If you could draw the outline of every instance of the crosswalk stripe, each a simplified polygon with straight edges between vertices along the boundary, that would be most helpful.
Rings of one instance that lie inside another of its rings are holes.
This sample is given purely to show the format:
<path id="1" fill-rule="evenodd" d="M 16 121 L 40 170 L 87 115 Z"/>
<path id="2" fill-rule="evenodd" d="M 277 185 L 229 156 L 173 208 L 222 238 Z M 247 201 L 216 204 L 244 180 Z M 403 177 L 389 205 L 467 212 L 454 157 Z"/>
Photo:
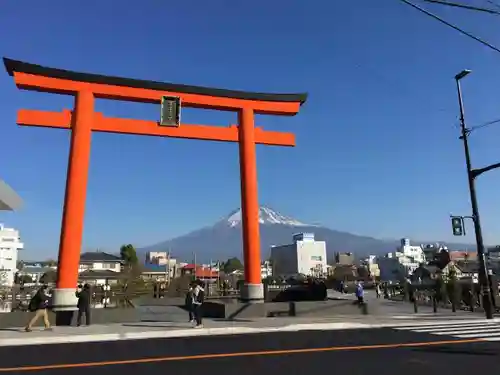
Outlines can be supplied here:
<path id="1" fill-rule="evenodd" d="M 500 333 L 498 332 L 494 333 L 483 333 L 475 334 L 455 335 L 455 337 L 462 338 L 477 338 L 490 337 L 494 336 L 499 338 L 500 340 Z"/>
<path id="2" fill-rule="evenodd" d="M 447 326 L 445 327 L 460 326 L 483 325 L 489 326 L 494 325 L 499 323 L 495 321 L 475 320 L 469 320 L 467 321 L 454 321 L 442 322 L 444 321 L 438 322 L 429 322 L 415 323 L 400 325 L 394 325 L 399 329 L 406 329 L 425 328 L 440 327 Z"/>
<path id="3" fill-rule="evenodd" d="M 436 331 L 432 332 L 433 334 L 440 335 L 446 335 L 467 334 L 473 334 L 476 336 L 485 332 L 485 330 L 483 329 L 473 329 L 471 330 L 458 330 L 445 332 L 441 331 Z M 499 334 L 500 336 L 500 327 L 496 327 L 498 328 L 490 329 L 488 331 L 489 333 L 496 332 L 498 332 L 493 334 Z"/>
<path id="4" fill-rule="evenodd" d="M 412 330 L 415 332 L 419 332 L 423 333 L 428 332 L 438 332 L 436 331 L 443 332 L 450 332 L 455 331 L 463 327 L 463 325 L 458 326 L 454 325 L 452 326 L 448 326 L 445 328 L 440 328 L 436 329 L 435 327 L 422 329 L 416 329 Z M 479 331 L 483 331 L 491 327 L 495 327 L 495 325 L 474 325 L 467 327 L 470 328 L 474 328 Z"/>
<path id="5" fill-rule="evenodd" d="M 500 341 L 500 322 L 497 320 L 480 320 L 439 322 L 428 322 L 414 323 L 402 326 L 398 325 L 391 326 L 393 329 L 401 331 L 409 331 L 417 333 L 424 333 L 443 336 L 444 335 L 462 339 L 468 339 L 475 338 L 487 341 Z"/>

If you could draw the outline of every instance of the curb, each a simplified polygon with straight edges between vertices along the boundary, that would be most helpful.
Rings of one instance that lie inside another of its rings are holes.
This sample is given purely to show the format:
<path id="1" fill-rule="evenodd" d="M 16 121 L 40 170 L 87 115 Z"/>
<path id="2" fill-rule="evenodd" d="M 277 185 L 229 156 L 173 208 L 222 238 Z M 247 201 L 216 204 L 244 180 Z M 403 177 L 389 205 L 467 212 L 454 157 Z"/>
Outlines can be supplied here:
<path id="1" fill-rule="evenodd" d="M 207 328 L 196 330 L 197 329 L 160 330 L 140 332 L 132 332 L 105 334 L 90 334 L 50 336 L 46 336 L 15 338 L 2 339 L 0 342 L 0 347 L 18 346 L 41 345 L 64 344 L 94 342 L 102 342 L 132 340 L 155 339 L 207 336 L 236 335 L 287 332 L 307 331 L 330 330 L 338 330 L 359 329 L 374 328 L 373 325 L 360 323 L 322 323 L 320 324 L 296 324 L 278 327 L 265 327 L 261 328 L 239 327 Z"/>

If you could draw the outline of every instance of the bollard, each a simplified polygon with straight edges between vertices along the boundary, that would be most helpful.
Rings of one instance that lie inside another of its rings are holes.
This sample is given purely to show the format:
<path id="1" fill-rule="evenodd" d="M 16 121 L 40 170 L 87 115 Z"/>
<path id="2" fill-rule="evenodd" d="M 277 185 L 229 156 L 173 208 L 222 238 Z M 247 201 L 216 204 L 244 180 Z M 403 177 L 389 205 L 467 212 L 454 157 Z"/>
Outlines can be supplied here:
<path id="1" fill-rule="evenodd" d="M 291 301 L 289 303 L 289 316 L 296 316 L 296 307 L 295 302 Z"/>
<path id="2" fill-rule="evenodd" d="M 455 298 L 452 298 L 451 303 L 452 312 L 455 313 L 456 311 L 456 305 Z"/>
<path id="3" fill-rule="evenodd" d="M 434 295 L 432 299 L 433 307 L 433 312 L 436 313 L 437 313 L 437 299 Z"/>
<path id="4" fill-rule="evenodd" d="M 414 295 L 413 299 L 414 311 L 416 313 L 418 313 L 418 306 L 417 299 Z"/>
<path id="5" fill-rule="evenodd" d="M 368 307 L 367 303 L 363 302 L 361 305 L 361 310 L 363 315 L 368 315 Z"/>

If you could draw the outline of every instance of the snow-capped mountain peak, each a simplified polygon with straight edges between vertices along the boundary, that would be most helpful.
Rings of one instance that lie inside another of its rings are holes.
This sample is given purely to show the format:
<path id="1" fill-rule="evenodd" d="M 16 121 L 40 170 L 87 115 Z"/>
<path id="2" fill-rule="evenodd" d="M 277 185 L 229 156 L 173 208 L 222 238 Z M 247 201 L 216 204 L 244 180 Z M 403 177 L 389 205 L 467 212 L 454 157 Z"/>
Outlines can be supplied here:
<path id="1" fill-rule="evenodd" d="M 275 224 L 291 226 L 314 226 L 314 225 L 301 222 L 295 219 L 281 214 L 275 211 L 268 207 L 262 206 L 259 209 L 259 223 L 268 225 Z M 227 222 L 230 227 L 234 227 L 240 225 L 242 218 L 242 213 L 240 208 L 230 214 L 227 218 Z"/>

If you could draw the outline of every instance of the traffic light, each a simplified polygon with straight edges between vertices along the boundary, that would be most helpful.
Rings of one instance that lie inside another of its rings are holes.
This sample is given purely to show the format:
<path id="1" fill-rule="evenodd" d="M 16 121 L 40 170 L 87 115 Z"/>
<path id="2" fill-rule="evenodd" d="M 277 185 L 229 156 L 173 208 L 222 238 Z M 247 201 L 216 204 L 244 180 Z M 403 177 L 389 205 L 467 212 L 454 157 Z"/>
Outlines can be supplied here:
<path id="1" fill-rule="evenodd" d="M 463 217 L 459 217 L 457 216 L 455 217 L 451 217 L 452 225 L 453 235 L 458 236 L 463 236 L 465 233 L 464 226 L 464 222 Z"/>

